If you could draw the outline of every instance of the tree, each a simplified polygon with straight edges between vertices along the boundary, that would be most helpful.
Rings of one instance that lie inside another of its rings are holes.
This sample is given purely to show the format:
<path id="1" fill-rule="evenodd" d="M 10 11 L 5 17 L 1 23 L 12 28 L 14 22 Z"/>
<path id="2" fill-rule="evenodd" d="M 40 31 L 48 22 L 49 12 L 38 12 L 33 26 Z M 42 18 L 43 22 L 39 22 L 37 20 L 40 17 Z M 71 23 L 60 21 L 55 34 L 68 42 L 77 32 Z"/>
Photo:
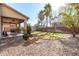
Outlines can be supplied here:
<path id="1" fill-rule="evenodd" d="M 46 28 L 48 25 L 48 19 L 52 11 L 51 6 L 49 3 L 45 5 L 44 10 L 44 14 L 46 18 Z"/>
<path id="2" fill-rule="evenodd" d="M 62 24 L 68 28 L 72 29 L 73 31 L 72 35 L 73 33 L 73 37 L 75 37 L 76 31 L 75 33 L 76 29 L 74 28 L 79 27 L 79 15 L 77 13 L 78 11 L 71 7 L 67 7 L 69 8 L 65 7 L 68 8 L 63 12 L 60 13 L 60 14 L 62 17 Z"/>
<path id="3" fill-rule="evenodd" d="M 40 26 L 41 22 L 39 19 L 37 25 Z"/>
<path id="4" fill-rule="evenodd" d="M 44 17 L 44 12 L 45 11 L 41 10 L 38 15 L 39 20 L 37 21 L 40 21 L 42 27 L 43 23 Z"/>
<path id="5" fill-rule="evenodd" d="M 28 24 L 27 24 L 26 28 L 27 26 L 27 30 L 28 31 L 24 32 L 23 39 L 27 40 L 29 36 L 30 38 L 32 35 L 31 34 L 32 28 L 31 30 L 31 26 L 32 25 Z"/>
<path id="6" fill-rule="evenodd" d="M 32 28 L 31 30 L 31 25 L 29 24 L 27 24 L 27 34 L 31 34 Z"/>
<path id="7" fill-rule="evenodd" d="M 71 7 L 77 10 L 78 13 L 79 11 L 79 3 L 70 3 L 66 5 L 69 7 Z"/>

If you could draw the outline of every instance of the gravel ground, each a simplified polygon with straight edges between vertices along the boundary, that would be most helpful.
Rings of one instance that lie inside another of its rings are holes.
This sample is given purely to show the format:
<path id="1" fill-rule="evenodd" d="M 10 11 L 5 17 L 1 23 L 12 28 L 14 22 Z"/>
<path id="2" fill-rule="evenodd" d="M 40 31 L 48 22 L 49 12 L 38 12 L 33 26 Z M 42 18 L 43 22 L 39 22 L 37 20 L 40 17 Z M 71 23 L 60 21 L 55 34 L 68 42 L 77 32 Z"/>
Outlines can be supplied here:
<path id="1" fill-rule="evenodd" d="M 79 55 L 79 39 L 78 41 L 79 38 L 72 39 L 74 38 L 70 37 L 63 39 L 59 40 L 61 39 L 57 40 L 43 40 L 39 39 L 38 41 L 41 41 L 37 44 L 30 44 L 25 42 L 22 38 L 23 37 L 16 37 L 14 38 L 1 39 L 0 42 L 0 56 L 75 56 Z"/>

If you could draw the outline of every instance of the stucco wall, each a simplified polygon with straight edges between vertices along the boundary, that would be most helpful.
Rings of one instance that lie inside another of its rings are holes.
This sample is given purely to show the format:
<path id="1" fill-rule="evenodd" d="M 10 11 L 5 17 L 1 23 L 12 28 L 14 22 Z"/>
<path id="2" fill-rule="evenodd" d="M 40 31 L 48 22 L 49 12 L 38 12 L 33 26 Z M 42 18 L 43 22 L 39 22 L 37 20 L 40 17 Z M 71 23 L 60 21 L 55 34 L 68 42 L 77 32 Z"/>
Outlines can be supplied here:
<path id="1" fill-rule="evenodd" d="M 1 37 L 1 22 L 0 23 L 0 39 Z M 1 21 L 1 17 L 0 16 L 0 21 Z"/>
<path id="2" fill-rule="evenodd" d="M 4 21 L 7 22 L 7 19 L 6 18 L 11 17 L 11 19 L 9 18 L 10 20 L 13 18 L 13 19 L 22 20 L 26 21 L 26 22 L 24 22 L 25 24 L 26 25 L 27 22 L 27 19 L 29 18 L 19 13 L 20 13 L 13 9 L 7 6 L 2 4 L 2 3 L 0 3 L 0 39 L 2 37 L 2 34 L 1 33 L 3 30 L 4 27 L 6 28 L 4 29 L 5 31 L 10 31 L 10 28 L 12 27 L 12 28 L 16 28 L 16 25 L 12 25 L 12 26 L 10 26 L 11 24 L 8 23 L 5 24 L 5 23 L 3 23 L 3 28 L 2 28 L 2 24 L 1 24 L 2 22 L 1 21 L 5 22 Z M 5 16 L 5 19 L 3 20 L 3 17 L 2 16 Z M 16 23 L 16 21 L 14 23 Z M 5 30 L 5 29 L 7 29 L 7 30 Z M 1 17 L 2 17 L 2 18 Z M 8 21 L 9 22 L 9 21 Z M 11 21 L 10 22 L 11 22 Z"/>
<path id="3" fill-rule="evenodd" d="M 1 21 L 1 17 L 2 9 L 1 11 L 1 6 L 0 4 L 0 40 L 2 37 L 2 33 L 1 35 L 2 32 L 2 28 Z"/>

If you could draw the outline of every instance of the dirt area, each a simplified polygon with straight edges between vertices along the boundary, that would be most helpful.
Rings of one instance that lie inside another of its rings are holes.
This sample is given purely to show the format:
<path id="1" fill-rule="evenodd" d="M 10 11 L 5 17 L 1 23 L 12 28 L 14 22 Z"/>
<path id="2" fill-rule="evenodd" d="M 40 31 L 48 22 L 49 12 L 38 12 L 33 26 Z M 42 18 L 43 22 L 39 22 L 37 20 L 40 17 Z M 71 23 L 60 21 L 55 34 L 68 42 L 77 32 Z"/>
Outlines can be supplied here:
<path id="1" fill-rule="evenodd" d="M 78 55 L 79 57 L 79 38 L 75 38 L 69 37 L 63 39 L 55 40 L 45 40 L 39 39 L 39 43 L 37 44 L 31 44 L 27 42 L 27 43 L 21 38 L 23 37 L 14 37 L 16 38 L 11 38 L 1 39 L 0 42 L 0 55 L 3 56 L 77 56 Z"/>

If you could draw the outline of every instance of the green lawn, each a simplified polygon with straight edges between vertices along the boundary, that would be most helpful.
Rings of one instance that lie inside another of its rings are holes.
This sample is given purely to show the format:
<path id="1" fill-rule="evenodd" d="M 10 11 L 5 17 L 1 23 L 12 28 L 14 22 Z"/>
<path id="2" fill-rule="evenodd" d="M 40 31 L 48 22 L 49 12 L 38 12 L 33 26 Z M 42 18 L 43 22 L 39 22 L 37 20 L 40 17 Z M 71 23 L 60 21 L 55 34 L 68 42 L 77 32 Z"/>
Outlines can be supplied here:
<path id="1" fill-rule="evenodd" d="M 32 34 L 37 36 L 42 39 L 59 39 L 64 38 L 64 34 L 62 33 L 57 33 L 45 32 L 33 32 Z"/>

